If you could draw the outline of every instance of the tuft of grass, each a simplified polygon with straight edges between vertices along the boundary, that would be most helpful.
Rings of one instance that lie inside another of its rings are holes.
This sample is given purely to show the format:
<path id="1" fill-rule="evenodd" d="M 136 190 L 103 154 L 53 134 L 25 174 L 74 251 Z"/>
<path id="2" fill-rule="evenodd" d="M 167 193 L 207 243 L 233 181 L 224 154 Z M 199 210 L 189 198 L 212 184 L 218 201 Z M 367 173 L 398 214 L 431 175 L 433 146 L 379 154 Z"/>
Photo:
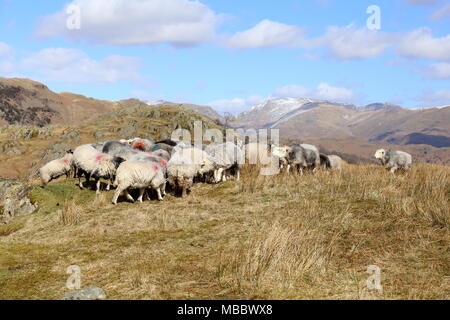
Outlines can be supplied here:
<path id="1" fill-rule="evenodd" d="M 70 200 L 65 206 L 63 209 L 58 211 L 59 212 L 59 216 L 60 222 L 63 226 L 76 225 L 80 223 L 80 222 L 82 211 L 81 207 L 77 205 L 75 201 L 74 200 Z"/>

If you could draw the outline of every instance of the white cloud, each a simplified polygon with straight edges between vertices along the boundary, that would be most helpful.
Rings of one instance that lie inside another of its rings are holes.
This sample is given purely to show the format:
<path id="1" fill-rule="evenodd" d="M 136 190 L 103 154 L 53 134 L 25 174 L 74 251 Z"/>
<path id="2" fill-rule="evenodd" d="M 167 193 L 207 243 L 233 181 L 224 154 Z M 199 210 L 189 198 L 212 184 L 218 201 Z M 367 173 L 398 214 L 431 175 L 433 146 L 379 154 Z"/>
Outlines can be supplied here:
<path id="1" fill-rule="evenodd" d="M 392 34 L 377 32 L 379 31 L 372 31 L 366 28 L 357 29 L 352 25 L 341 27 L 334 26 L 328 27 L 326 34 L 317 43 L 327 48 L 328 50 L 335 58 L 343 60 L 352 59 L 359 59 L 372 58 L 381 55 L 388 47 L 394 43 L 396 36 Z"/>
<path id="2" fill-rule="evenodd" d="M 398 52 L 402 55 L 414 58 L 422 58 L 434 60 L 450 61 L 450 35 L 439 38 L 433 38 L 431 29 L 427 28 L 421 28 L 413 31 L 406 35 L 399 44 Z"/>
<path id="3" fill-rule="evenodd" d="M 437 9 L 431 16 L 431 19 L 434 21 L 439 21 L 450 17 L 450 3 L 447 4 L 441 8 Z"/>
<path id="4" fill-rule="evenodd" d="M 7 56 L 11 56 L 14 52 L 14 50 L 7 44 L 3 42 L 0 42 L 0 56 L 4 57 Z"/>
<path id="5" fill-rule="evenodd" d="M 81 19 L 81 28 L 77 30 L 69 30 L 66 26 L 67 15 L 66 8 L 52 15 L 43 18 L 38 26 L 37 35 L 43 37 L 56 37 L 61 36 L 76 40 L 84 39 L 96 44 L 125 45 L 152 45 L 162 43 L 169 43 L 175 46 L 191 46 L 210 41 L 215 38 L 215 25 L 219 22 L 219 17 L 210 9 L 199 1 L 181 0 L 74 0 L 68 5 L 74 5 L 80 7 Z"/>
<path id="6" fill-rule="evenodd" d="M 212 107 L 217 111 L 221 113 L 227 112 L 233 114 L 235 114 L 243 111 L 266 100 L 266 99 L 262 97 L 257 95 L 253 95 L 246 98 L 221 99 L 210 102 L 208 105 Z"/>
<path id="7" fill-rule="evenodd" d="M 419 71 L 426 77 L 432 79 L 450 79 L 450 63 L 435 63 L 437 64 L 433 64 L 426 68 Z"/>
<path id="8" fill-rule="evenodd" d="M 352 90 L 345 88 L 334 87 L 326 83 L 320 83 L 317 87 L 313 88 L 308 88 L 303 86 L 297 85 L 290 85 L 279 88 L 274 91 L 273 96 L 282 98 L 284 97 L 303 98 L 308 98 L 322 100 L 327 100 L 333 102 L 355 102 L 359 97 Z"/>
<path id="9" fill-rule="evenodd" d="M 303 36 L 304 32 L 302 28 L 295 26 L 280 23 L 269 20 L 263 20 L 252 28 L 235 34 L 225 41 L 225 46 L 235 48 L 241 49 L 258 48 L 279 46 L 290 47 L 295 47 L 304 44 Z"/>
<path id="10" fill-rule="evenodd" d="M 446 90 L 434 91 L 428 90 L 430 91 L 426 91 L 417 99 L 420 101 L 421 107 L 430 107 L 441 106 L 450 105 L 450 90 Z"/>
<path id="11" fill-rule="evenodd" d="M 7 44 L 2 42 L 0 42 L 0 73 L 3 73 L 8 75 L 14 72 L 15 63 L 14 60 L 14 49 Z"/>
<path id="12" fill-rule="evenodd" d="M 77 83 L 114 83 L 120 81 L 133 81 L 137 82 L 142 80 L 138 73 L 139 67 L 139 60 L 135 58 L 126 57 L 115 55 L 110 56 L 102 60 L 94 60 L 81 50 L 60 48 L 47 48 L 31 55 L 22 60 L 20 67 L 25 71 L 43 78 L 47 80 Z"/>

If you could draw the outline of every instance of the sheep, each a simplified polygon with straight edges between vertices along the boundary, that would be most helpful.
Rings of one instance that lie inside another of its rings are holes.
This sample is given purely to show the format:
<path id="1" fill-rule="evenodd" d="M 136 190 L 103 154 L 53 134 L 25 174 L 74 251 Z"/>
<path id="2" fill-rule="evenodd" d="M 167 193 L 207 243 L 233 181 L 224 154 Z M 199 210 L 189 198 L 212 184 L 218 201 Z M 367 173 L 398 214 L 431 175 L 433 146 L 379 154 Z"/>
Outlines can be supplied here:
<path id="1" fill-rule="evenodd" d="M 328 156 L 324 154 L 320 153 L 320 164 L 322 168 L 327 170 L 332 168 L 331 166 L 331 162 Z"/>
<path id="2" fill-rule="evenodd" d="M 64 175 L 68 178 L 73 172 L 73 154 L 72 150 L 68 150 L 66 154 L 63 158 L 57 159 L 49 162 L 39 169 L 39 175 L 42 183 L 42 187 L 46 186 L 49 182 L 60 177 Z"/>
<path id="3" fill-rule="evenodd" d="M 270 154 L 270 148 L 271 148 L 268 144 L 258 143 L 250 143 L 246 145 L 245 146 L 245 158 L 247 162 L 248 163 L 254 165 L 254 164 L 258 164 L 260 163 L 264 165 L 268 165 L 272 160 L 272 156 Z"/>
<path id="4" fill-rule="evenodd" d="M 281 169 L 285 169 L 286 173 L 290 171 L 290 165 L 288 160 L 289 156 L 289 152 L 291 151 L 291 148 L 287 146 L 278 147 L 273 145 L 271 148 L 272 152 L 272 155 L 279 158 L 279 161 Z"/>
<path id="5" fill-rule="evenodd" d="M 310 169 L 317 170 L 320 166 L 320 154 L 316 146 L 305 144 L 295 145 L 291 147 L 291 151 L 289 153 L 289 161 L 292 166 L 296 167 L 297 171 L 303 175 L 304 169 Z"/>
<path id="6" fill-rule="evenodd" d="M 107 154 L 114 157 L 120 157 L 126 160 L 129 160 L 143 152 L 132 148 L 130 145 L 126 144 L 116 141 L 109 141 L 105 143 L 103 148 L 101 152 L 105 154 Z"/>
<path id="7" fill-rule="evenodd" d="M 154 142 L 148 139 L 134 138 L 136 139 L 128 140 L 127 142 L 133 149 L 138 150 L 145 152 L 149 152 L 154 144 Z"/>
<path id="8" fill-rule="evenodd" d="M 333 170 L 340 171 L 342 170 L 345 163 L 343 159 L 340 157 L 336 155 L 328 155 L 328 157 L 330 164 L 330 168 Z"/>
<path id="9" fill-rule="evenodd" d="M 181 191 L 181 197 L 186 197 L 192 186 L 196 176 L 202 176 L 206 173 L 212 172 L 214 169 L 213 163 L 208 155 L 202 150 L 195 148 L 188 149 L 184 149 L 175 153 L 170 160 L 167 165 L 168 182 L 175 192 Z"/>
<path id="10" fill-rule="evenodd" d="M 119 157 L 115 157 L 98 151 L 91 145 L 84 145 L 75 149 L 73 156 L 73 161 L 74 165 L 81 174 L 78 175 L 79 179 L 79 186 L 82 190 L 84 187 L 80 176 L 85 175 L 87 184 L 92 176 L 96 180 L 96 193 L 100 194 L 100 179 L 103 178 L 113 182 L 117 167 L 125 160 Z M 109 191 L 110 184 L 108 183 L 107 191 Z"/>
<path id="11" fill-rule="evenodd" d="M 375 158 L 380 161 L 382 165 L 392 173 L 394 174 L 398 169 L 406 170 L 410 170 L 412 163 L 412 156 L 406 152 L 400 151 L 380 149 L 375 152 Z"/>
<path id="12" fill-rule="evenodd" d="M 168 144 L 162 143 L 157 143 L 153 145 L 150 151 L 153 152 L 160 150 L 164 150 L 168 152 L 170 154 L 174 153 L 174 147 Z"/>
<path id="13" fill-rule="evenodd" d="M 226 142 L 228 143 L 217 145 L 211 145 L 206 147 L 205 151 L 211 158 L 213 162 L 215 167 L 214 172 L 214 181 L 217 183 L 221 181 L 226 182 L 227 178 L 227 174 L 233 170 L 236 171 L 236 178 L 238 182 L 240 179 L 240 171 L 241 167 L 244 162 L 244 158 L 243 153 L 236 145 L 230 142 Z"/>
<path id="14" fill-rule="evenodd" d="M 170 139 L 166 139 L 166 140 L 159 141 L 154 144 L 164 144 L 174 147 L 176 147 L 179 143 L 175 141 Z"/>
<path id="15" fill-rule="evenodd" d="M 144 194 L 147 188 L 151 188 L 157 191 L 158 201 L 163 201 L 163 193 L 165 194 L 166 179 L 163 167 L 157 162 L 147 161 L 126 161 L 121 164 L 117 170 L 116 177 L 113 185 L 117 188 L 113 198 L 112 203 L 116 206 L 119 196 L 124 192 L 127 198 L 127 199 L 133 202 L 135 201 L 128 191 L 130 189 L 139 189 L 139 196 L 137 200 L 138 202 L 142 203 Z"/>

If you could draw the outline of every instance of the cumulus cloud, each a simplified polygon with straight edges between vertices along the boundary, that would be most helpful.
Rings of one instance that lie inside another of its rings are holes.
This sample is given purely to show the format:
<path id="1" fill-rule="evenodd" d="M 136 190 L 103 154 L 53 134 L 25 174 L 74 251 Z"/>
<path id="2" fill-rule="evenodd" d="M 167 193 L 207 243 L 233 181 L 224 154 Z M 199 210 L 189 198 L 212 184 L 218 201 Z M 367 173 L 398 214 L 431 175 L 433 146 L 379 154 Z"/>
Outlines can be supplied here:
<path id="1" fill-rule="evenodd" d="M 437 9 L 431 16 L 431 19 L 434 21 L 439 21 L 450 17 L 450 3 L 447 4 L 441 8 Z"/>
<path id="2" fill-rule="evenodd" d="M 397 39 L 396 35 L 369 30 L 365 28 L 358 29 L 351 25 L 343 27 L 329 26 L 324 36 L 306 39 L 304 29 L 298 26 L 288 25 L 268 20 L 263 20 L 254 27 L 245 31 L 236 33 L 225 41 L 225 46 L 242 49 L 273 47 L 306 48 L 315 48 L 322 47 L 327 49 L 331 56 L 341 60 L 370 58 L 375 57 L 383 53 Z"/>
<path id="3" fill-rule="evenodd" d="M 317 41 L 317 44 L 324 46 L 334 58 L 343 60 L 350 59 L 359 59 L 372 58 L 381 55 L 389 46 L 393 44 L 397 37 L 392 34 L 384 33 L 377 31 L 372 31 L 366 28 L 357 29 L 352 25 L 341 27 L 334 26 L 328 27 L 326 34 L 322 38 Z"/>
<path id="4" fill-rule="evenodd" d="M 413 31 L 408 34 L 403 38 L 398 47 L 399 53 L 405 56 L 415 58 L 422 58 L 434 60 L 446 61 L 450 61 L 450 34 L 444 37 L 438 38 L 433 37 L 431 29 L 427 28 L 421 28 Z"/>
<path id="5" fill-rule="evenodd" d="M 429 66 L 420 71 L 426 78 L 435 79 L 450 79 L 450 63 L 437 63 Z"/>
<path id="6" fill-rule="evenodd" d="M 424 92 L 421 96 L 418 97 L 419 102 L 421 107 L 430 107 L 443 106 L 450 105 L 450 90 L 444 89 L 445 90 L 435 91 L 429 90 Z"/>
<path id="7" fill-rule="evenodd" d="M 235 34 L 225 41 L 225 46 L 241 49 L 259 48 L 279 46 L 290 47 L 294 47 L 304 45 L 305 41 L 303 38 L 304 34 L 304 30 L 299 27 L 285 24 L 268 20 L 263 20 L 252 28 Z"/>
<path id="8" fill-rule="evenodd" d="M 139 60 L 135 58 L 113 55 L 101 60 L 95 60 L 90 58 L 87 54 L 80 50 L 75 49 L 55 48 L 46 48 L 23 59 L 20 66 L 23 70 L 42 77 L 46 80 L 76 83 L 114 83 L 120 81 L 133 81 L 138 82 L 142 80 L 138 73 L 139 67 Z"/>
<path id="9" fill-rule="evenodd" d="M 273 96 L 282 98 L 284 97 L 303 98 L 308 98 L 320 100 L 326 100 L 334 102 L 347 102 L 345 103 L 355 102 L 359 97 L 351 89 L 345 88 L 334 87 L 326 83 L 320 83 L 317 87 L 313 88 L 308 88 L 303 86 L 297 85 L 290 85 L 278 88 L 274 91 Z"/>
<path id="10" fill-rule="evenodd" d="M 153 45 L 161 43 L 169 43 L 175 46 L 191 46 L 210 41 L 214 38 L 216 25 L 219 21 L 219 17 L 210 9 L 199 1 L 183 0 L 74 0 L 63 9 L 49 16 L 43 17 L 37 28 L 37 35 L 43 37 L 65 37 L 75 40 L 85 40 L 97 44 L 122 45 Z M 75 6 L 80 9 L 80 29 L 70 30 L 67 26 L 67 18 L 66 9 Z"/>
<path id="11" fill-rule="evenodd" d="M 246 98 L 221 99 L 210 102 L 208 105 L 212 107 L 217 111 L 221 113 L 228 113 L 235 114 L 243 111 L 266 100 L 267 99 L 257 95 L 253 95 Z"/>

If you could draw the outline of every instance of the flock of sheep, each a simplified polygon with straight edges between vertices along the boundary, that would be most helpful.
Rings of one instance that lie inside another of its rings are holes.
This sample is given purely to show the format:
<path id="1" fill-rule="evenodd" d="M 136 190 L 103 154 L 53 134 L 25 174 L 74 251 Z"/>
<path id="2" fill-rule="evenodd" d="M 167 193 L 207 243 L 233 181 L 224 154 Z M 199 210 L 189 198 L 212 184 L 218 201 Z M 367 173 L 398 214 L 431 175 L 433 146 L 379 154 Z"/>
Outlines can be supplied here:
<path id="1" fill-rule="evenodd" d="M 102 179 L 108 181 L 106 190 L 110 190 L 112 184 L 116 189 L 112 202 L 117 205 L 118 198 L 123 194 L 130 201 L 136 201 L 130 194 L 130 190 L 139 190 L 139 196 L 137 201 L 142 202 L 145 196 L 150 201 L 152 191 L 160 202 L 166 194 L 166 187 L 167 183 L 176 195 L 187 196 L 194 182 L 199 181 L 215 183 L 226 182 L 232 175 L 239 181 L 241 168 L 244 163 L 253 164 L 268 164 L 272 167 L 276 167 L 278 174 L 282 170 L 288 172 L 293 171 L 303 174 L 304 170 L 315 171 L 320 168 L 335 170 L 341 170 L 344 162 L 340 157 L 333 155 L 325 155 L 320 153 L 316 146 L 305 144 L 278 147 L 265 144 L 252 143 L 248 144 L 227 142 L 223 144 L 215 144 L 196 146 L 187 143 L 170 140 L 155 142 L 148 139 L 135 138 L 130 140 L 111 141 L 79 146 L 74 151 L 69 150 L 66 155 L 62 158 L 51 161 L 38 170 L 43 187 L 52 180 L 64 175 L 68 177 L 73 176 L 79 179 L 79 186 L 82 190 L 85 186 L 81 180 L 84 175 L 87 185 L 92 177 L 96 183 L 96 193 L 100 193 Z M 388 169 L 393 173 L 400 169 L 409 170 L 412 163 L 412 156 L 404 152 L 380 149 L 376 152 L 375 157 Z"/>

